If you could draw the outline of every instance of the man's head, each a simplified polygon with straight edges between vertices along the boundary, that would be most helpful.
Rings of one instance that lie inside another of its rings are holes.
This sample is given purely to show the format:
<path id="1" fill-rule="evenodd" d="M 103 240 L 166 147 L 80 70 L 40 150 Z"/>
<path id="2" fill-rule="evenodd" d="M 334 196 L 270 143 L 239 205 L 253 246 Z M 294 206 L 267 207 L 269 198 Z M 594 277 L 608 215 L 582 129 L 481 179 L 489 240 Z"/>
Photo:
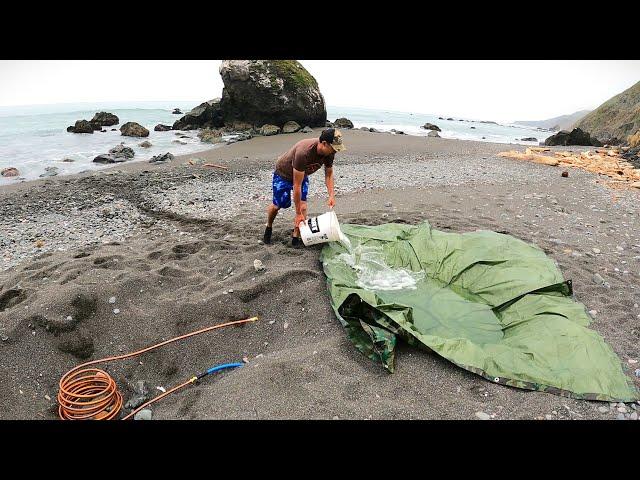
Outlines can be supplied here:
<path id="1" fill-rule="evenodd" d="M 342 135 L 340 131 L 336 129 L 332 128 L 324 129 L 319 138 L 318 150 L 323 156 L 327 156 L 346 149 L 342 141 Z"/>

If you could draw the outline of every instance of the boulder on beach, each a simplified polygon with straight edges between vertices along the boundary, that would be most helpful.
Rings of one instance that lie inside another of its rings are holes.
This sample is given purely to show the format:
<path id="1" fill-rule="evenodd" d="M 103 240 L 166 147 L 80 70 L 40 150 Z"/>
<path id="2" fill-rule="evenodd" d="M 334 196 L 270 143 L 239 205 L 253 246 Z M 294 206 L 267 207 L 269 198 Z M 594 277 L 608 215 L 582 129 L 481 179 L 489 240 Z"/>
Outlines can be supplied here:
<path id="1" fill-rule="evenodd" d="M 335 128 L 350 129 L 354 128 L 354 125 L 349 119 L 342 117 L 337 119 L 332 123 Z"/>
<path id="2" fill-rule="evenodd" d="M 279 127 L 275 125 L 266 124 L 262 126 L 260 130 L 260 134 L 266 136 L 275 135 L 281 132 Z"/>
<path id="3" fill-rule="evenodd" d="M 321 94 L 316 79 L 296 60 L 224 60 L 219 69 L 224 85 L 221 102 L 225 125 L 235 121 L 243 121 L 257 126 L 267 124 L 282 125 L 289 121 L 293 121 L 311 126 L 322 126 L 326 120 L 326 108 L 324 98 Z"/>
<path id="4" fill-rule="evenodd" d="M 149 161 L 149 163 L 165 163 L 170 161 L 174 159 L 174 157 L 171 153 L 167 153 L 159 155 L 152 157 Z"/>
<path id="5" fill-rule="evenodd" d="M 92 134 L 94 130 L 93 125 L 89 121 L 85 120 L 76 121 L 74 126 L 67 127 L 67 132 L 74 133 L 90 133 Z"/>
<path id="6" fill-rule="evenodd" d="M 10 177 L 19 176 L 19 174 L 20 174 L 18 169 L 14 167 L 10 167 L 3 169 L 0 173 L 1 176 L 6 177 Z"/>
<path id="7" fill-rule="evenodd" d="M 120 127 L 121 134 L 124 136 L 142 137 L 146 137 L 149 135 L 149 131 L 144 127 L 136 122 L 128 122 Z"/>
<path id="8" fill-rule="evenodd" d="M 300 131 L 303 133 L 312 133 L 313 131 L 313 129 L 308 126 L 306 126 Z"/>
<path id="9" fill-rule="evenodd" d="M 325 128 L 333 128 L 334 126 L 333 122 L 327 121 L 325 123 Z"/>
<path id="10" fill-rule="evenodd" d="M 154 131 L 168 131 L 172 130 L 172 126 L 165 125 L 161 124 L 159 124 L 154 127 Z"/>
<path id="11" fill-rule="evenodd" d="M 445 120 L 451 121 L 455 120 L 454 119 L 450 117 Z"/>
<path id="12" fill-rule="evenodd" d="M 218 129 L 204 129 L 199 132 L 197 136 L 199 137 L 202 142 L 209 143 L 219 143 L 223 141 L 221 137 L 222 137 L 222 131 Z"/>
<path id="13" fill-rule="evenodd" d="M 145 141 L 141 143 L 140 142 L 139 146 L 145 148 L 150 148 L 152 146 L 151 142 L 147 141 Z"/>
<path id="14" fill-rule="evenodd" d="M 59 172 L 58 171 L 58 167 L 52 166 L 45 168 L 45 173 L 44 173 L 38 176 L 42 178 L 44 177 L 48 177 L 57 176 Z"/>
<path id="15" fill-rule="evenodd" d="M 302 128 L 301 127 L 297 122 L 293 121 L 287 121 L 282 128 L 282 132 L 285 133 L 294 133 L 300 130 Z"/>
<path id="16" fill-rule="evenodd" d="M 563 130 L 547 138 L 544 143 L 547 146 L 555 146 L 559 145 L 564 146 L 574 145 L 587 146 L 602 146 L 602 143 L 596 139 L 591 137 L 589 133 L 584 131 L 579 128 L 575 128 L 571 132 Z"/>
<path id="17" fill-rule="evenodd" d="M 427 136 L 429 137 L 436 138 L 440 138 L 440 135 L 435 130 L 431 130 L 428 134 Z"/>
<path id="18" fill-rule="evenodd" d="M 90 123 L 101 126 L 111 126 L 119 124 L 119 118 L 115 115 L 111 113 L 105 112 L 97 112 L 91 120 Z"/>
<path id="19" fill-rule="evenodd" d="M 524 137 L 526 138 L 522 138 L 521 141 L 529 141 L 536 142 L 538 141 L 537 138 L 533 137 Z"/>
<path id="20" fill-rule="evenodd" d="M 119 163 L 124 162 L 128 159 L 127 158 L 123 156 L 119 157 L 114 156 L 116 155 L 110 154 L 102 154 L 97 156 L 93 159 L 93 163 L 106 164 Z"/>
<path id="21" fill-rule="evenodd" d="M 437 125 L 430 123 L 426 122 L 421 128 L 434 131 L 441 131 L 441 130 Z"/>
<path id="22" fill-rule="evenodd" d="M 218 128 L 224 125 L 223 113 L 220 105 L 221 99 L 217 98 L 201 104 L 190 111 L 174 123 L 172 128 L 175 130 L 192 130 L 202 128 Z"/>
<path id="23" fill-rule="evenodd" d="M 130 159 L 134 157 L 135 153 L 133 149 L 120 144 L 110 149 L 108 153 L 116 157 L 123 157 L 126 159 Z"/>
<path id="24" fill-rule="evenodd" d="M 173 114 L 183 114 L 179 108 L 175 108 L 172 113 Z"/>

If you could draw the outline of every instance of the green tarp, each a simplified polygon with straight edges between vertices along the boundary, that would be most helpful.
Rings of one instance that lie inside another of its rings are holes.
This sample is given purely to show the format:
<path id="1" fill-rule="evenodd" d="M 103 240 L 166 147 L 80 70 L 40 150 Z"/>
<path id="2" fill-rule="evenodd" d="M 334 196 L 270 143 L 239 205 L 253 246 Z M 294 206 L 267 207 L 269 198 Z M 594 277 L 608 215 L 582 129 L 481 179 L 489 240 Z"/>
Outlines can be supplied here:
<path id="1" fill-rule="evenodd" d="M 624 374 L 620 360 L 599 334 L 588 328 L 590 318 L 583 305 L 573 300 L 571 282 L 564 280 L 554 261 L 546 256 L 542 250 L 513 237 L 488 231 L 481 231 L 459 234 L 435 230 L 426 222 L 418 226 L 391 224 L 377 226 L 343 225 L 342 229 L 354 246 L 351 253 L 339 242 L 325 244 L 321 255 L 333 308 L 355 346 L 368 357 L 381 363 L 392 373 L 394 369 L 394 350 L 398 336 L 413 345 L 425 347 L 463 368 L 485 377 L 492 382 L 583 399 L 611 401 L 632 401 L 638 399 L 638 393 L 630 378 Z M 395 290 L 389 289 L 403 283 L 408 286 Z"/>

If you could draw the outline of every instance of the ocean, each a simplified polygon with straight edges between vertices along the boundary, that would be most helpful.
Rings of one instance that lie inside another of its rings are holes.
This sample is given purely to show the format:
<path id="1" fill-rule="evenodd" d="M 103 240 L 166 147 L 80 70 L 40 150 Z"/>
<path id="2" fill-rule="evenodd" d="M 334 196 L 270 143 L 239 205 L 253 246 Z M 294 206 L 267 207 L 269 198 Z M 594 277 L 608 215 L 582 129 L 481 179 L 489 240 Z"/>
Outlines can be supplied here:
<path id="1" fill-rule="evenodd" d="M 145 161 L 156 155 L 169 152 L 175 155 L 189 154 L 222 146 L 200 142 L 195 132 L 186 132 L 191 138 L 181 138 L 185 145 L 174 143 L 178 138 L 174 131 L 160 132 L 153 131 L 154 126 L 160 123 L 170 125 L 181 116 L 172 114 L 173 108 L 180 108 L 185 113 L 202 102 L 120 102 L 9 107 L 0 107 L 0 170 L 9 167 L 18 168 L 20 177 L 0 177 L 0 186 L 21 181 L 36 179 L 43 175 L 47 167 L 57 167 L 59 176 L 106 168 L 108 166 L 92 163 L 93 158 L 123 142 L 135 151 L 134 161 Z M 442 131 L 438 133 L 443 138 L 536 145 L 553 133 L 517 125 L 499 125 L 468 119 L 440 120 L 437 115 L 416 113 L 328 106 L 328 120 L 333 121 L 339 117 L 349 118 L 356 127 L 372 127 L 382 131 L 400 130 L 410 135 L 426 136 L 429 132 L 419 127 L 427 122 L 438 125 Z M 117 126 L 105 127 L 106 133 L 80 134 L 67 133 L 66 128 L 80 119 L 90 120 L 98 111 L 107 111 L 118 116 L 121 124 L 131 121 L 138 122 L 150 131 L 149 138 L 122 137 Z M 138 146 L 145 139 L 154 145 L 148 149 Z M 537 142 L 523 142 L 519 138 L 535 137 Z"/>

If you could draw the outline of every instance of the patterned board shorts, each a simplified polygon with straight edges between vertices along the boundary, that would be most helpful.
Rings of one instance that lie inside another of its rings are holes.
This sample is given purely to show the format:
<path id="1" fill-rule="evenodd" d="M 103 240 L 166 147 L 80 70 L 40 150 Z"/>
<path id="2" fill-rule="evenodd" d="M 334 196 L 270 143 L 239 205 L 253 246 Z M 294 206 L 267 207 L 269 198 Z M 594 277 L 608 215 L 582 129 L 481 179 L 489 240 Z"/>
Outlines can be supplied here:
<path id="1" fill-rule="evenodd" d="M 283 178 L 274 171 L 273 176 L 272 184 L 273 190 L 273 204 L 280 208 L 289 208 L 291 205 L 291 192 L 293 188 L 293 182 Z M 309 177 L 305 176 L 301 186 L 301 200 L 306 202 L 309 186 Z"/>

